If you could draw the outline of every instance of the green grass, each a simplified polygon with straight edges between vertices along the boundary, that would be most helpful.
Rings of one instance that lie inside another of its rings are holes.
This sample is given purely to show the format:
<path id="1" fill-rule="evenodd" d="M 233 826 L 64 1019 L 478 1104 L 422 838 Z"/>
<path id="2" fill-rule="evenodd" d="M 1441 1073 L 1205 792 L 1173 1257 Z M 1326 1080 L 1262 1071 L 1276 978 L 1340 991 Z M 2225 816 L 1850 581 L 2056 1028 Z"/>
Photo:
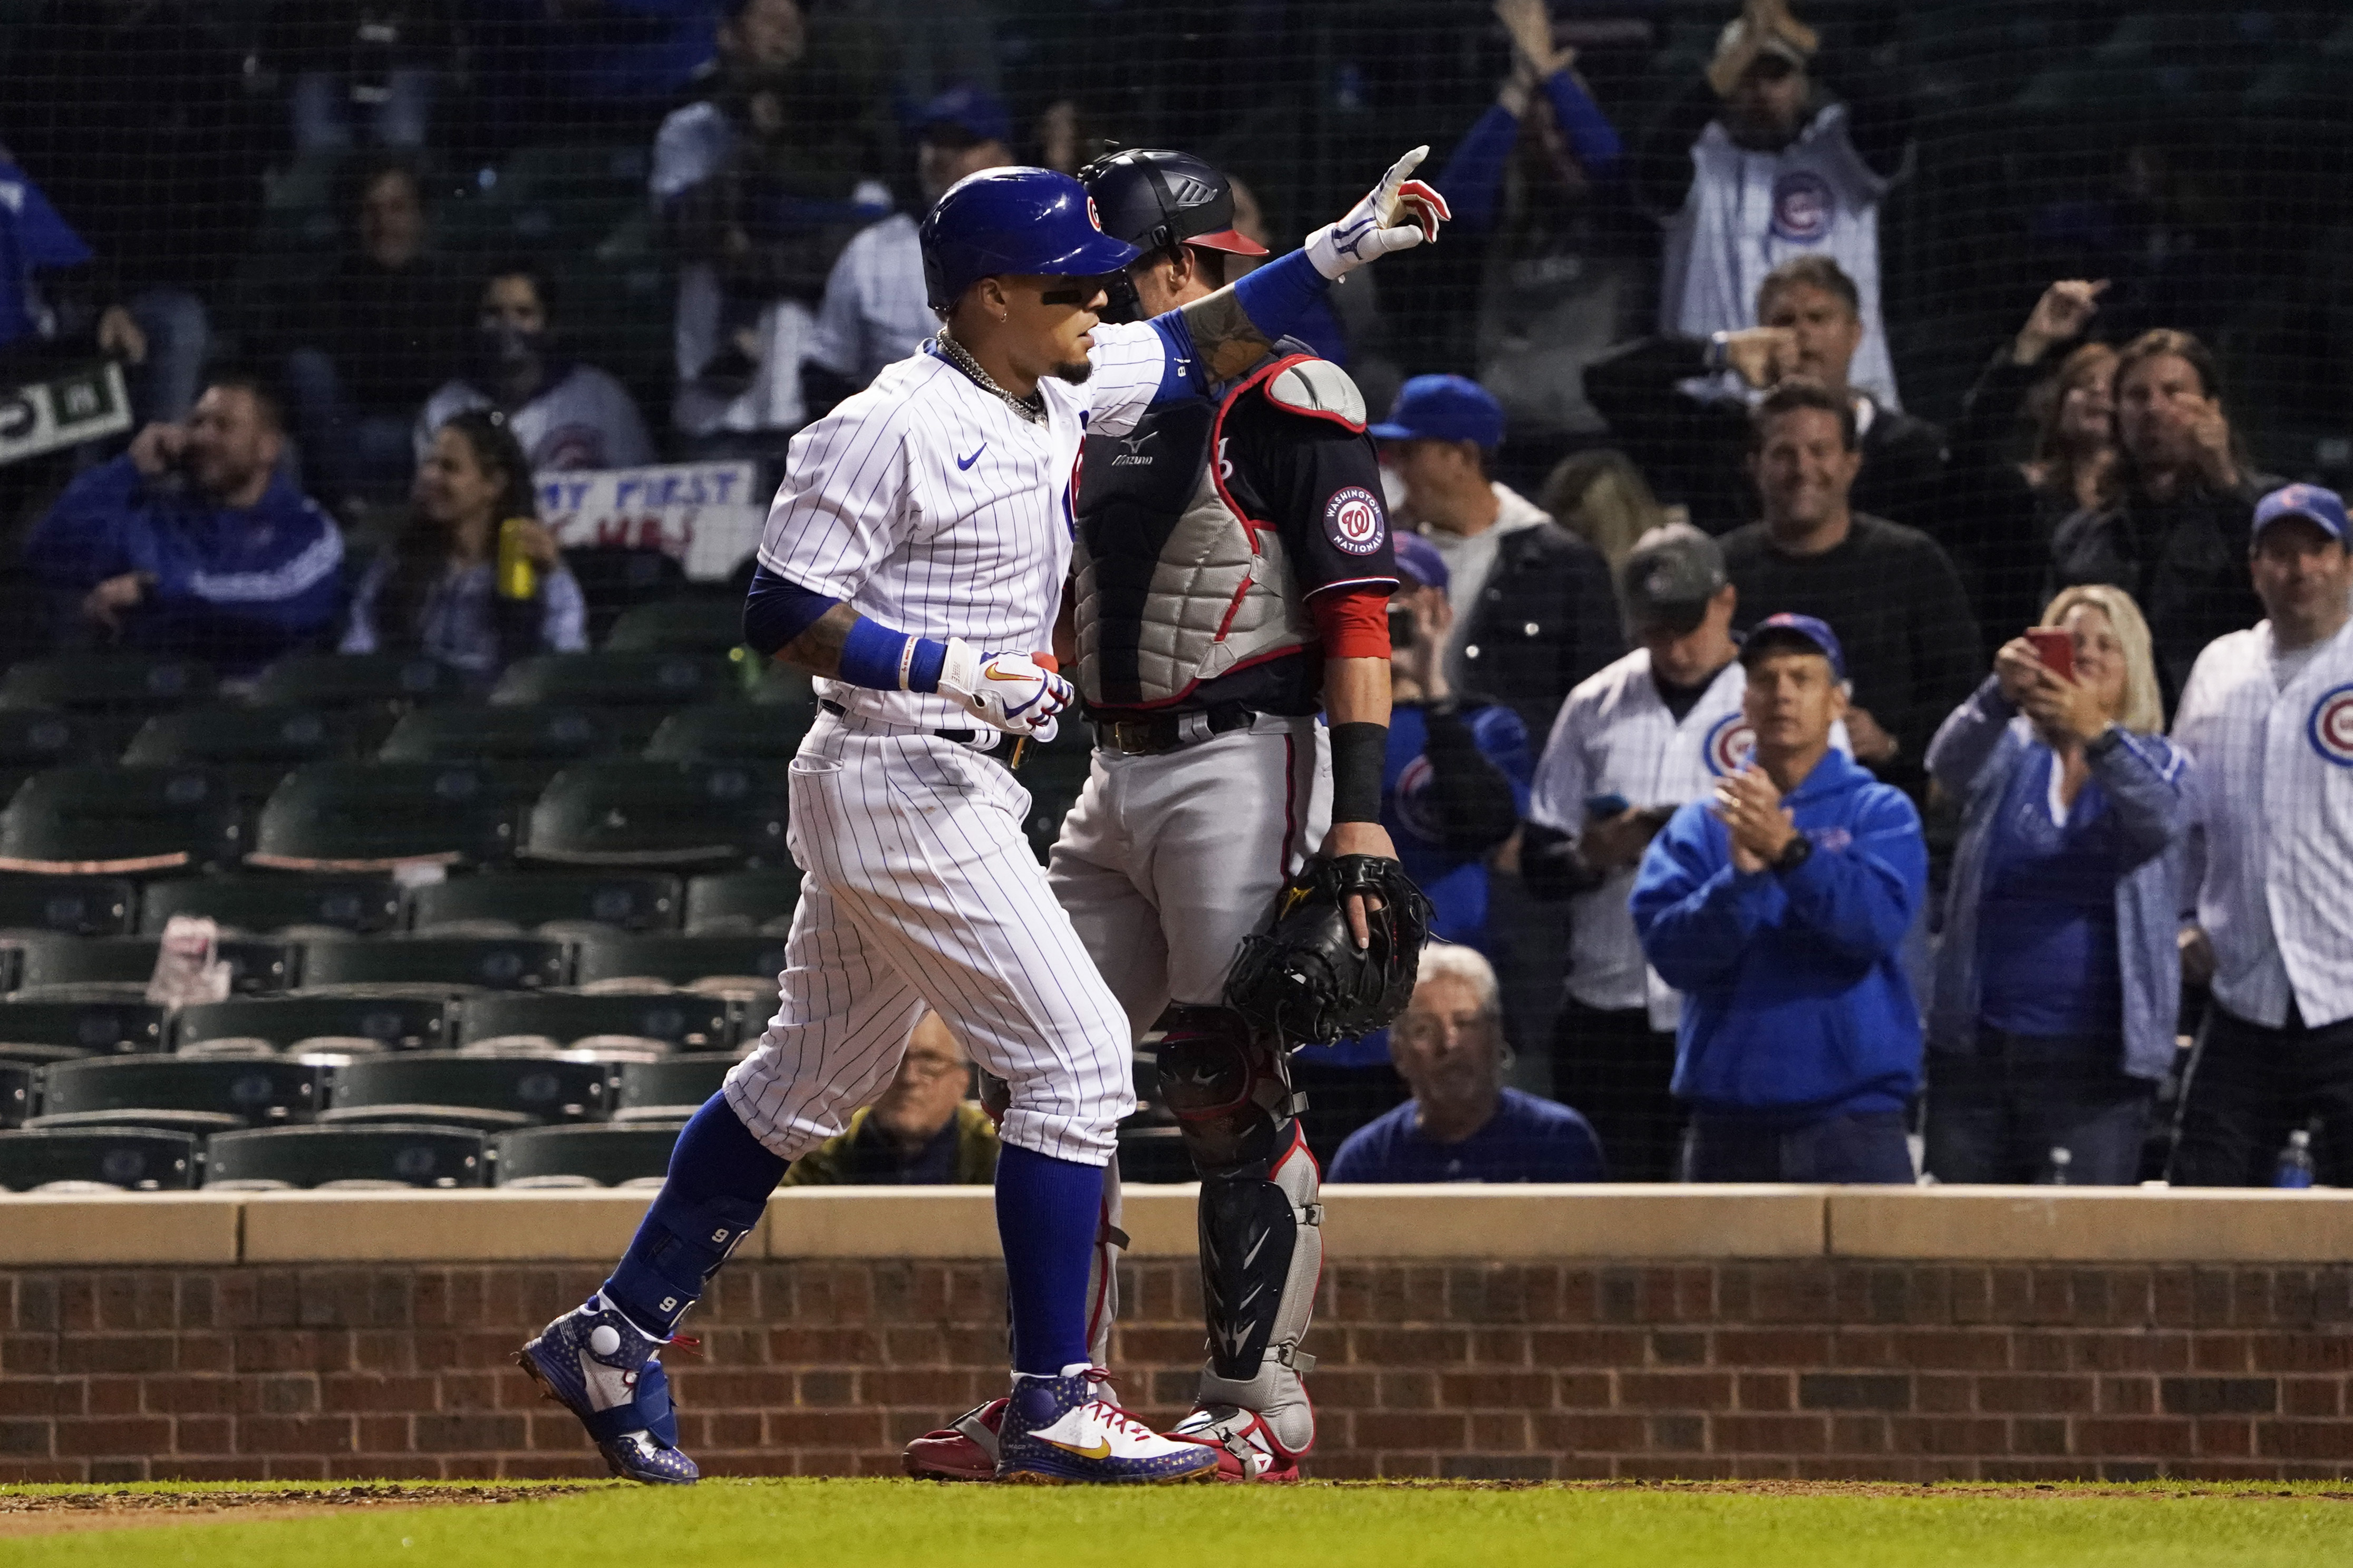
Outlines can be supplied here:
<path id="1" fill-rule="evenodd" d="M 1282 1568 L 1372 1568 L 1392 1564 L 1518 1568 L 2214 1568 L 2221 1564 L 2316 1568 L 2353 1561 L 2353 1493 L 2312 1487 L 2221 1488 L 2188 1483 L 2045 1491 L 1958 1487 L 1787 1496 L 1705 1488 L 1464 1489 L 1335 1485 L 1262 1489 L 1034 1490 L 877 1481 L 715 1481 L 678 1492 L 602 1487 L 564 1497 L 491 1506 L 355 1510 L 328 1518 L 98 1530 L 0 1541 L 0 1563 L 280 1568 L 516 1568 L 545 1563 L 567 1568 L 878 1568 L 888 1563 L 929 1568 L 1047 1568 L 1242 1563 Z M 297 1502 L 303 1488 L 272 1489 Z"/>

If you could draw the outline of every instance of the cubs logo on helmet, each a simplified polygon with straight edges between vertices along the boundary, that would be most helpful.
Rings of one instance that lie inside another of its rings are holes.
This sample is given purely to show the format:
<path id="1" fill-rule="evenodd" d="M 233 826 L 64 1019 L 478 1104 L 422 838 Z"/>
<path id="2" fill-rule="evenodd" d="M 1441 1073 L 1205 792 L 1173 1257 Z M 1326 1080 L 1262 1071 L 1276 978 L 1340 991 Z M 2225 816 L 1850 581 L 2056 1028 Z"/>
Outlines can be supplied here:
<path id="1" fill-rule="evenodd" d="M 1711 774 L 1725 776 L 1738 772 L 1749 763 L 1755 750 L 1755 732 L 1744 715 L 1736 712 L 1718 720 L 1708 731 L 1703 742 L 1703 756 Z"/>
<path id="2" fill-rule="evenodd" d="M 2322 695 L 2315 705 L 2307 725 L 2307 736 L 2314 749 L 2325 761 L 2336 766 L 2353 768 L 2353 684 L 2337 686 Z"/>

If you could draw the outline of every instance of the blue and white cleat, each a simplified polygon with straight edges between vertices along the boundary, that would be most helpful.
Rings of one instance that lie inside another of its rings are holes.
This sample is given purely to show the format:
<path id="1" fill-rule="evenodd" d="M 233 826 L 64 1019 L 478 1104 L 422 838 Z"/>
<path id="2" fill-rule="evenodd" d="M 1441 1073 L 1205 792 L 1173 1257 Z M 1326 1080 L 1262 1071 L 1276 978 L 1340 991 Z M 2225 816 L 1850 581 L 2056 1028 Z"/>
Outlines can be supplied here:
<path id="1" fill-rule="evenodd" d="M 677 1423 L 659 1352 L 667 1342 L 650 1339 L 598 1297 L 553 1321 L 513 1358 L 547 1396 L 577 1415 L 615 1476 L 648 1484 L 691 1484 L 699 1479 L 699 1468 L 677 1447 Z"/>
<path id="2" fill-rule="evenodd" d="M 1041 1484 L 1139 1484 L 1211 1480 L 1219 1472 L 1219 1449 L 1204 1444 L 1165 1436 L 1098 1394 L 1101 1373 L 1082 1367 L 1056 1377 L 1018 1377 L 1003 1418 L 996 1477 L 999 1482 Z"/>

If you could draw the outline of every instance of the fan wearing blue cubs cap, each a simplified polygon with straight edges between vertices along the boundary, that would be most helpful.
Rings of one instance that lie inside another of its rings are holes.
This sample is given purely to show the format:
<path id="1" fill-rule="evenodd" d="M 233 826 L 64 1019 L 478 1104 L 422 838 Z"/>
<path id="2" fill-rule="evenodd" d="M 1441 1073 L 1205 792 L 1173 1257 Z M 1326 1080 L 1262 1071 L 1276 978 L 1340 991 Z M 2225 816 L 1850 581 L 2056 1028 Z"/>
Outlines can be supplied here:
<path id="1" fill-rule="evenodd" d="M 1713 797 L 1680 806 L 1646 851 L 1628 903 L 1647 960 L 1683 996 L 1672 1092 L 1694 1110 L 1687 1176 L 1694 1181 L 1909 1184 L 1914 1178 L 1903 1113 L 1921 1078 L 1922 1025 L 1903 955 L 1926 889 L 1927 857 L 1917 812 L 1903 792 L 1878 781 L 1833 746 L 1833 731 L 1847 706 L 1847 672 L 1841 641 L 1824 621 L 1784 612 L 1759 620 L 1742 645 L 1745 715 L 1756 739 L 1750 763 L 1718 781 Z"/>
<path id="2" fill-rule="evenodd" d="M 2347 507 L 2340 495 L 2317 486 L 2293 483 L 2269 491 L 2254 506 L 2250 557 L 2253 587 L 2266 614 L 2259 626 L 2213 639 L 2198 657 L 2180 700 L 2172 738 L 2192 754 L 2193 832 L 2201 847 L 2195 925 L 2184 936 L 2185 976 L 2211 980 L 2212 1001 L 2187 1085 L 2169 1179 L 2181 1185 L 2267 1185 L 2291 1130 L 2317 1127 L 2311 1147 L 2320 1184 L 2353 1186 L 2353 927 L 2346 918 L 2346 889 L 2353 884 L 2353 563 Z"/>
<path id="3" fill-rule="evenodd" d="M 1068 606 L 1075 684 L 1095 740 L 1090 780 L 1052 847 L 1047 881 L 1120 1005 L 1136 1047 L 1155 1050 L 1158 1079 L 1198 1173 L 1208 1355 L 1192 1411 L 1171 1433 L 1203 1444 L 1231 1481 L 1293 1479 L 1315 1435 L 1302 1347 L 1321 1258 L 1318 1168 L 1294 1113 L 1287 1056 L 1298 1042 L 1250 1024 L 1225 995 L 1238 950 L 1310 857 L 1398 858 L 1380 811 L 1390 691 L 1386 603 L 1397 578 L 1379 475 L 1358 391 L 1342 370 L 1287 338 L 1185 395 L 1161 396 L 1127 426 L 1091 423 L 1080 459 Z M 1084 201 L 1124 258 L 1101 280 L 1106 324 L 1171 319 L 1210 308 L 1232 256 L 1264 253 L 1233 226 L 1233 185 L 1222 172 L 1192 153 L 1141 147 L 1106 154 L 1080 172 Z M 946 1479 L 987 1476 L 998 1465 L 1008 1401 L 994 1401 L 908 1446 L 909 1470 Z M 1107 1250 L 1096 1257 L 1093 1342 L 1107 1345 L 1117 1278 Z M 941 289 L 954 291 L 965 269 L 941 247 Z M 1106 1183 L 1106 1236 L 1119 1233 L 1116 1174 Z"/>
<path id="4" fill-rule="evenodd" d="M 1158 402 L 1196 397 L 1257 364 L 1306 304 L 1354 267 L 1430 238 L 1446 211 L 1436 193 L 1409 178 L 1422 150 L 1401 158 L 1345 216 L 1234 286 L 1146 322 L 1103 324 L 1104 278 L 1136 258 L 1138 247 L 1103 232 L 1085 189 L 1066 174 L 1021 166 L 975 173 L 948 188 L 918 226 L 928 301 L 942 321 L 939 336 L 793 437 L 744 610 L 744 643 L 816 677 L 821 710 L 791 768 L 791 849 L 805 876 L 787 944 L 778 1010 L 760 1039 L 681 1133 L 664 1184 L 612 1276 L 582 1306 L 556 1319 L 520 1352 L 525 1369 L 579 1418 L 617 1475 L 656 1484 L 692 1482 L 658 1352 L 749 1230 L 790 1160 L 832 1135 L 888 1082 L 921 1016 L 936 1012 L 980 1067 L 1008 1086 L 995 1194 L 1008 1287 L 1015 1378 L 1000 1431 L 999 1479 L 1091 1483 L 1180 1481 L 1214 1476 L 1219 1454 L 1204 1443 L 1164 1436 L 1109 1402 L 1090 1352 L 1087 1284 L 1117 1123 L 1134 1109 L 1129 1024 L 1022 836 L 1030 799 L 1013 774 L 1027 742 L 1050 742 L 1075 694 L 1047 649 L 1068 564 L 1080 447 L 1088 431 L 1128 435 Z"/>

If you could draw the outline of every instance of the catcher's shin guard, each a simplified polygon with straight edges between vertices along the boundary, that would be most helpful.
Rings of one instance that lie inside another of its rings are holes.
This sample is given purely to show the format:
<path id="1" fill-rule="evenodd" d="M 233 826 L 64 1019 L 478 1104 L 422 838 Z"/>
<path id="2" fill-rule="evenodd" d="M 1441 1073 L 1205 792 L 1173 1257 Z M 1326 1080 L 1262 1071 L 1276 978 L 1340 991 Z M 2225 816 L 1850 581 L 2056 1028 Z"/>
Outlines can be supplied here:
<path id="1" fill-rule="evenodd" d="M 1258 1415 L 1288 1463 L 1313 1446 L 1314 1416 L 1300 1377 L 1314 1363 L 1300 1348 L 1309 1322 L 1322 1258 L 1320 1175 L 1298 1126 L 1285 1057 L 1278 1043 L 1228 1008 L 1177 1005 L 1164 1015 L 1157 1060 L 1162 1098 L 1176 1116 L 1202 1184 L 1199 1226 L 1209 1357 L 1199 1389 L 1202 1407 L 1234 1406 Z"/>

